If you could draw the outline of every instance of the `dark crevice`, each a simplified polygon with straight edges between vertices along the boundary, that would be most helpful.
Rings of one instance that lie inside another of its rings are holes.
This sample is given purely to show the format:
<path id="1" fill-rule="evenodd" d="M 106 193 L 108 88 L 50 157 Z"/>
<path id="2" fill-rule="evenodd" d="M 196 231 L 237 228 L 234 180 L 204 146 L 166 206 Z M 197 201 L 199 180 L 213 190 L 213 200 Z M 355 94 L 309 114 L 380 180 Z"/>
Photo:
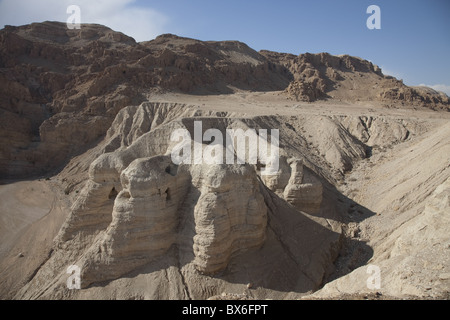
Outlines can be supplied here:
<path id="1" fill-rule="evenodd" d="M 108 196 L 108 199 L 112 200 L 116 198 L 118 194 L 118 193 L 115 188 L 114 186 Z"/>

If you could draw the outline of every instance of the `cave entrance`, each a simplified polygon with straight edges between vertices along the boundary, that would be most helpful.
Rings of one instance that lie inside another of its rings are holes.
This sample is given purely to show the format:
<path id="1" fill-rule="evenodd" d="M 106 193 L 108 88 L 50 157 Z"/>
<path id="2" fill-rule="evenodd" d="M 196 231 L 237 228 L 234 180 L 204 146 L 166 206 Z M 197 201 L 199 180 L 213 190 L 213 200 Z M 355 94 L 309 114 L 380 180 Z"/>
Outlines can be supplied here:
<path id="1" fill-rule="evenodd" d="M 116 198 L 118 194 L 118 193 L 115 188 L 116 187 L 113 187 L 108 196 L 109 197 L 107 198 L 111 200 Z"/>
<path id="2" fill-rule="evenodd" d="M 171 200 L 171 195 L 170 188 L 167 188 L 165 192 L 166 196 L 166 200 L 169 201 Z"/>

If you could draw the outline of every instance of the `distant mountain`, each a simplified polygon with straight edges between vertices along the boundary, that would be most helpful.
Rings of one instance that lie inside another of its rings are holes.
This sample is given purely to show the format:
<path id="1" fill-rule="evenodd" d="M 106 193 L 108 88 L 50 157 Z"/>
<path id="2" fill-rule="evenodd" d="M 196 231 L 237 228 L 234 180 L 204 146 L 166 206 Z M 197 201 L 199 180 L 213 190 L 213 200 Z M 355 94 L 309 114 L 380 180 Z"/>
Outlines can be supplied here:
<path id="1" fill-rule="evenodd" d="M 311 102 L 320 99 L 334 99 L 353 102 L 362 101 L 383 101 L 390 103 L 408 104 L 436 109 L 450 110 L 450 101 L 448 95 L 423 87 L 409 87 L 393 77 L 384 75 L 379 67 L 366 60 L 360 58 L 347 55 L 334 56 L 327 53 L 312 54 L 307 53 L 297 56 L 266 51 L 260 52 L 275 64 L 283 66 L 288 69 L 293 78 L 285 92 L 289 95 L 299 100 Z"/>

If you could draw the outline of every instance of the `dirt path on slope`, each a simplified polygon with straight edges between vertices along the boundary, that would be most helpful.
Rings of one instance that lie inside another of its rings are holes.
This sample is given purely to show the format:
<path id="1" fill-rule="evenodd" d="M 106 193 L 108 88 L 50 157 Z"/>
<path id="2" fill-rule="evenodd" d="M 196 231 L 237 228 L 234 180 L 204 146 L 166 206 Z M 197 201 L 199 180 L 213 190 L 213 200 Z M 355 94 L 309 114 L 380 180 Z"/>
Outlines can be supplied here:
<path id="1" fill-rule="evenodd" d="M 65 202 L 61 197 L 61 192 L 56 191 L 49 181 L 18 181 L 0 185 L 0 271 L 2 275 L 0 282 L 0 299 L 11 299 L 16 291 L 33 277 L 40 265 L 47 260 L 52 251 L 52 242 L 67 216 L 68 210 Z"/>

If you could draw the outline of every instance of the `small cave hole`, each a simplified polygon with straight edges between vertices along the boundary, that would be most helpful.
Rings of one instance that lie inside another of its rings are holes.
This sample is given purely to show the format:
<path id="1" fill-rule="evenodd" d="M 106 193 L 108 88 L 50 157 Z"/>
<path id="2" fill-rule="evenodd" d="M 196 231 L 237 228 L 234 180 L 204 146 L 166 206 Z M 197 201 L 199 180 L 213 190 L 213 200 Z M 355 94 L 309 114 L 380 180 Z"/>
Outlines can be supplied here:
<path id="1" fill-rule="evenodd" d="M 166 167 L 165 170 L 166 173 L 172 175 L 170 176 L 174 176 L 176 175 L 178 170 L 177 166 L 171 165 L 170 165 Z"/>
<path id="2" fill-rule="evenodd" d="M 167 188 L 165 192 L 166 196 L 166 200 L 169 201 L 171 200 L 171 197 L 170 188 Z"/>
<path id="3" fill-rule="evenodd" d="M 117 197 L 118 193 L 115 188 L 114 186 L 109 194 L 108 199 L 115 199 Z"/>

